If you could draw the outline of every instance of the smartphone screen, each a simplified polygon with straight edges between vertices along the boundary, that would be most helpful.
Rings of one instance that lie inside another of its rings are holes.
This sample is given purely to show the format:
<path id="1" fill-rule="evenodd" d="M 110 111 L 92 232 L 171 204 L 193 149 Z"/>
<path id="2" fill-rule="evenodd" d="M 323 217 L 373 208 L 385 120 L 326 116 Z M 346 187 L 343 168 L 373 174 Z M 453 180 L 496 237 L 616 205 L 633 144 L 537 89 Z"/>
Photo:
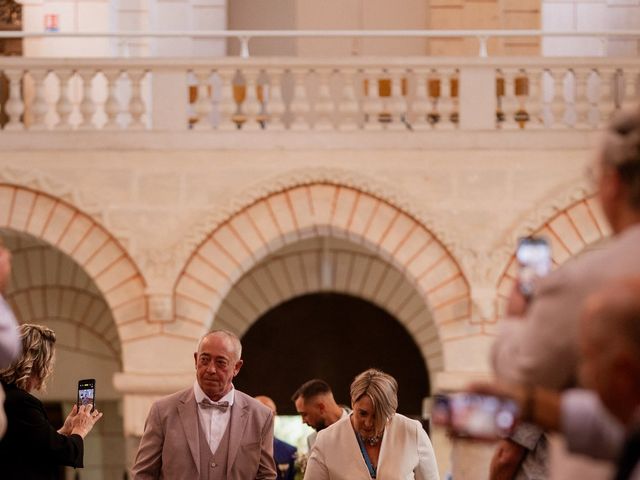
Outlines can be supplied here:
<path id="1" fill-rule="evenodd" d="M 461 392 L 445 395 L 435 395 L 432 413 L 432 421 L 436 424 L 447 427 L 453 435 L 464 437 L 470 437 L 480 439 L 493 440 L 507 436 L 511 433 L 515 425 L 519 407 L 511 400 L 492 396 Z"/>
<path id="2" fill-rule="evenodd" d="M 523 295 L 528 296 L 532 296 L 535 280 L 549 274 L 551 268 L 551 254 L 550 247 L 546 239 L 539 237 L 526 237 L 520 239 L 516 254 L 516 258 L 519 265 L 518 284 Z"/>
<path id="3" fill-rule="evenodd" d="M 78 389 L 77 402 L 78 406 L 86 405 L 88 404 L 92 405 L 92 412 L 95 407 L 95 379 L 86 379 L 78 381 Z"/>

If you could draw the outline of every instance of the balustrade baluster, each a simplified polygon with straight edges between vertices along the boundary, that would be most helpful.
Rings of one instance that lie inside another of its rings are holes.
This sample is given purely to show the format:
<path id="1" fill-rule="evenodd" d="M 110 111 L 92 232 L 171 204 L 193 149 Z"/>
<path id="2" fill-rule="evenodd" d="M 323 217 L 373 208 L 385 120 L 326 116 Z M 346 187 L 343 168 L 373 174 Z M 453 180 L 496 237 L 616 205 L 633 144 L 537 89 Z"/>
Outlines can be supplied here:
<path id="1" fill-rule="evenodd" d="M 107 81 L 107 96 L 104 107 L 105 112 L 107 119 L 104 128 L 108 130 L 114 130 L 119 128 L 118 121 L 118 116 L 121 110 L 119 101 L 118 100 L 118 81 L 122 72 L 119 70 L 113 70 L 109 69 L 104 71 L 104 74 Z"/>
<path id="2" fill-rule="evenodd" d="M 340 86 L 336 96 L 336 101 L 337 109 L 336 128 L 340 130 L 347 131 L 356 130 L 363 127 L 364 121 L 360 103 L 356 92 L 356 85 L 360 80 L 357 70 L 343 69 L 342 72 Z"/>
<path id="3" fill-rule="evenodd" d="M 530 68 L 527 75 L 528 83 L 528 93 L 526 105 L 527 105 L 526 109 L 528 112 L 528 122 L 526 125 L 526 129 L 531 130 L 538 130 L 544 127 L 543 97 L 544 93 L 543 82 L 543 70 L 540 68 Z"/>
<path id="4" fill-rule="evenodd" d="M 405 97 L 406 91 L 407 73 L 405 69 L 397 71 L 392 71 L 390 80 L 391 84 L 390 99 L 389 106 L 391 117 L 391 121 L 388 125 L 389 130 L 406 130 L 408 125 L 406 115 L 407 117 L 407 102 Z"/>
<path id="5" fill-rule="evenodd" d="M 238 107 L 234 95 L 234 89 L 233 80 L 235 75 L 235 71 L 231 69 L 221 69 L 216 72 L 220 78 L 220 88 L 221 88 L 219 104 L 219 119 L 217 129 L 223 131 L 232 131 L 238 128 L 236 123 L 234 122 L 233 117 Z"/>
<path id="6" fill-rule="evenodd" d="M 413 95 L 409 96 L 410 102 L 409 122 L 413 130 L 425 130 L 431 126 L 427 120 L 430 108 L 427 85 L 430 73 L 422 69 L 415 69 L 411 80 Z"/>
<path id="7" fill-rule="evenodd" d="M 314 128 L 321 131 L 328 131 L 337 127 L 333 125 L 332 121 L 334 106 L 331 95 L 329 81 L 329 76 L 328 71 L 318 71 L 316 76 L 317 86 L 317 94 L 314 109 L 316 116 Z"/>
<path id="8" fill-rule="evenodd" d="M 59 118 L 56 128 L 60 130 L 68 130 L 71 128 L 70 117 L 73 111 L 73 104 L 72 104 L 69 91 L 70 87 L 70 81 L 74 73 L 71 69 L 62 69 L 56 70 L 56 74 L 59 80 L 59 96 L 56 104 L 56 108 Z"/>
<path id="9" fill-rule="evenodd" d="M 384 116 L 383 105 L 381 100 L 379 78 L 378 74 L 374 71 L 368 71 L 365 78 L 366 86 L 366 94 L 363 107 L 366 117 L 365 130 L 377 131 L 382 130 L 381 119 L 384 120 Z"/>
<path id="10" fill-rule="evenodd" d="M 438 121 L 433 125 L 439 130 L 452 130 L 458 128 L 459 122 L 459 78 L 457 69 L 440 69 L 440 96 L 437 104 L 439 104 L 438 111 Z"/>
<path id="11" fill-rule="evenodd" d="M 266 100 L 266 106 L 268 114 L 267 124 L 267 129 L 273 131 L 281 131 L 285 129 L 283 117 L 285 110 L 285 106 L 282 93 L 283 85 L 283 74 L 280 68 L 269 69 L 269 83 L 268 94 Z"/>
<path id="12" fill-rule="evenodd" d="M 243 110 L 247 120 L 242 124 L 241 129 L 244 131 L 255 131 L 261 128 L 259 116 L 260 108 L 260 104 L 258 99 L 257 90 L 258 83 L 257 80 L 258 72 L 247 68 L 243 73 L 245 80 L 246 90 L 243 105 Z"/>
<path id="13" fill-rule="evenodd" d="M 587 85 L 588 85 L 588 78 L 591 70 L 580 69 L 578 70 L 574 70 L 574 86 L 575 92 L 574 97 L 575 119 L 575 123 L 574 127 L 580 129 L 585 129 L 589 127 L 589 122 L 588 115 L 589 111 Z"/>
<path id="14" fill-rule="evenodd" d="M 194 126 L 194 130 L 210 130 L 212 127 L 210 119 L 213 108 L 211 94 L 212 94 L 211 81 L 212 72 L 207 69 L 202 70 L 197 70 L 193 72 L 197 82 L 197 99 L 195 105 L 195 110 L 197 119 Z"/>
<path id="15" fill-rule="evenodd" d="M 566 74 L 565 70 L 555 70 L 551 72 L 553 82 L 553 95 L 551 99 L 551 109 L 553 118 L 552 129 L 562 129 L 566 128 L 565 117 L 567 108 L 567 104 L 565 100 L 565 93 L 564 82 Z"/>
<path id="16" fill-rule="evenodd" d="M 597 128 L 603 128 L 608 122 L 611 116 L 616 109 L 616 96 L 617 90 L 615 87 L 616 72 L 614 68 L 608 67 L 602 67 L 598 72 L 600 77 L 597 107 L 599 112 Z"/>
<path id="17" fill-rule="evenodd" d="M 142 96 L 142 82 L 147 72 L 143 70 L 129 70 L 128 74 L 131 84 L 131 97 L 129 103 L 129 112 L 131 116 L 131 121 L 128 128 L 132 130 L 140 130 L 145 128 L 142 118 L 145 113 L 145 105 Z"/>
<path id="18" fill-rule="evenodd" d="M 5 105 L 5 111 L 9 117 L 7 123 L 4 128 L 9 131 L 24 130 L 24 125 L 20 119 L 21 115 L 24 113 L 25 107 L 22 97 L 22 90 L 21 85 L 24 74 L 23 70 L 5 69 L 4 72 L 9 81 L 9 92 L 8 99 Z"/>
<path id="19" fill-rule="evenodd" d="M 31 130 L 42 130 L 46 129 L 46 115 L 48 112 L 48 107 L 45 95 L 45 79 L 48 75 L 48 71 L 44 69 L 33 69 L 30 72 L 34 85 L 34 95 L 29 110 L 31 113 L 31 123 L 28 128 Z"/>
<path id="20" fill-rule="evenodd" d="M 601 116 L 600 103 L 606 103 L 602 97 L 603 88 L 602 87 L 602 72 L 595 69 L 591 69 L 587 77 L 586 91 L 587 111 L 587 122 L 589 129 L 597 128 L 601 123 Z"/>
<path id="21" fill-rule="evenodd" d="M 94 128 L 93 121 L 93 116 L 96 110 L 96 109 L 92 96 L 92 83 L 95 73 L 93 70 L 78 70 L 78 75 L 81 80 L 82 86 L 82 98 L 79 105 L 79 109 L 81 116 L 81 122 L 78 128 L 82 130 L 89 130 Z"/>
<path id="22" fill-rule="evenodd" d="M 310 108 L 307 93 L 307 82 L 308 70 L 297 70 L 292 73 L 294 81 L 293 96 L 290 107 L 292 116 L 291 127 L 292 130 L 303 131 L 309 130 L 310 126 Z"/>
<path id="23" fill-rule="evenodd" d="M 640 97 L 639 72 L 631 67 L 621 70 L 623 78 L 622 82 L 623 88 L 621 107 L 624 109 L 632 108 L 636 106 Z"/>
<path id="24" fill-rule="evenodd" d="M 505 130 L 515 130 L 519 128 L 516 118 L 518 113 L 518 99 L 516 85 L 517 70 L 509 68 L 505 68 L 501 70 L 504 83 L 504 95 L 502 104 L 504 115 L 504 120 L 502 123 L 501 128 Z"/>

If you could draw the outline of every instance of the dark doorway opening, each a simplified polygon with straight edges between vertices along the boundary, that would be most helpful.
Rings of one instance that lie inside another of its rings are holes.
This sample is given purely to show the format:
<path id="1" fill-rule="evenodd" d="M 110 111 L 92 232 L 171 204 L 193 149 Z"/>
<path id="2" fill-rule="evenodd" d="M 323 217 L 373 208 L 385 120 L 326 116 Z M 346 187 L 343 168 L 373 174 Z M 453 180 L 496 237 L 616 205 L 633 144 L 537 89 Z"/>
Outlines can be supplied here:
<path id="1" fill-rule="evenodd" d="M 304 382 L 313 378 L 322 378 L 331 385 L 338 403 L 349 405 L 349 385 L 357 374 L 369 368 L 378 368 L 394 376 L 399 384 L 399 412 L 411 416 L 421 416 L 423 398 L 429 395 L 430 383 L 424 360 L 416 343 L 401 323 L 386 311 L 367 301 L 348 295 L 332 293 L 317 293 L 298 297 L 277 306 L 266 313 L 254 323 L 242 338 L 244 366 L 234 382 L 237 388 L 251 395 L 267 395 L 275 400 L 280 415 L 297 413 L 289 397 Z"/>

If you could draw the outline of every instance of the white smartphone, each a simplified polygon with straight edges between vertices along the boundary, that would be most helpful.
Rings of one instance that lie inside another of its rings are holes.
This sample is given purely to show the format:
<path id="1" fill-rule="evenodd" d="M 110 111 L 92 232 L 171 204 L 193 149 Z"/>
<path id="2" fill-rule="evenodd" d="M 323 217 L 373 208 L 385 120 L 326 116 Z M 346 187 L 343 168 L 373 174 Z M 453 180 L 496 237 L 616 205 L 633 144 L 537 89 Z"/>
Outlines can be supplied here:
<path id="1" fill-rule="evenodd" d="M 548 241 L 542 237 L 526 237 L 520 239 L 516 253 L 516 257 L 519 266 L 518 281 L 519 287 L 522 294 L 527 297 L 532 296 L 535 281 L 549 273 L 551 269 L 551 251 Z"/>

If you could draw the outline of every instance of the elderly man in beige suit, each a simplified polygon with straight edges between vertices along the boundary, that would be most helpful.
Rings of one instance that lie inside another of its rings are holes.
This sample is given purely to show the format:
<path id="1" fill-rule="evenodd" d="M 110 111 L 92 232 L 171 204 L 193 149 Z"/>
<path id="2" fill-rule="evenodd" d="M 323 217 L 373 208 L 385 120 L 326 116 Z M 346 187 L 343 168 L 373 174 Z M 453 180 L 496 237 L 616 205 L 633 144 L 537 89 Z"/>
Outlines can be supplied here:
<path id="1" fill-rule="evenodd" d="M 592 172 L 603 211 L 615 236 L 600 249 L 588 252 L 570 261 L 539 282 L 531 299 L 527 302 L 515 287 L 511 298 L 504 330 L 494 346 L 493 363 L 498 377 L 503 381 L 528 385 L 537 385 L 556 390 L 563 390 L 575 385 L 577 378 L 578 347 L 577 342 L 578 318 L 583 302 L 590 294 L 619 277 L 640 274 L 640 109 L 618 115 L 608 128 Z M 500 445 L 492 463 L 492 479 L 510 479 L 547 478 L 537 473 L 529 476 L 525 470 L 531 457 L 535 458 L 536 450 L 545 444 L 542 436 L 536 446 L 530 431 L 527 440 L 531 443 L 505 440 Z M 563 453 L 561 445 L 552 444 L 549 479 L 595 479 L 611 477 L 611 470 L 602 465 L 587 464 Z"/>
<path id="2" fill-rule="evenodd" d="M 135 480 L 159 479 L 173 480 L 276 480 L 276 472 L 273 460 L 273 412 L 259 402 L 234 388 L 232 382 L 242 366 L 240 341 L 234 334 L 224 331 L 214 331 L 202 337 L 195 355 L 196 380 L 192 387 L 164 398 L 154 403 L 148 416 L 132 473 Z"/>

